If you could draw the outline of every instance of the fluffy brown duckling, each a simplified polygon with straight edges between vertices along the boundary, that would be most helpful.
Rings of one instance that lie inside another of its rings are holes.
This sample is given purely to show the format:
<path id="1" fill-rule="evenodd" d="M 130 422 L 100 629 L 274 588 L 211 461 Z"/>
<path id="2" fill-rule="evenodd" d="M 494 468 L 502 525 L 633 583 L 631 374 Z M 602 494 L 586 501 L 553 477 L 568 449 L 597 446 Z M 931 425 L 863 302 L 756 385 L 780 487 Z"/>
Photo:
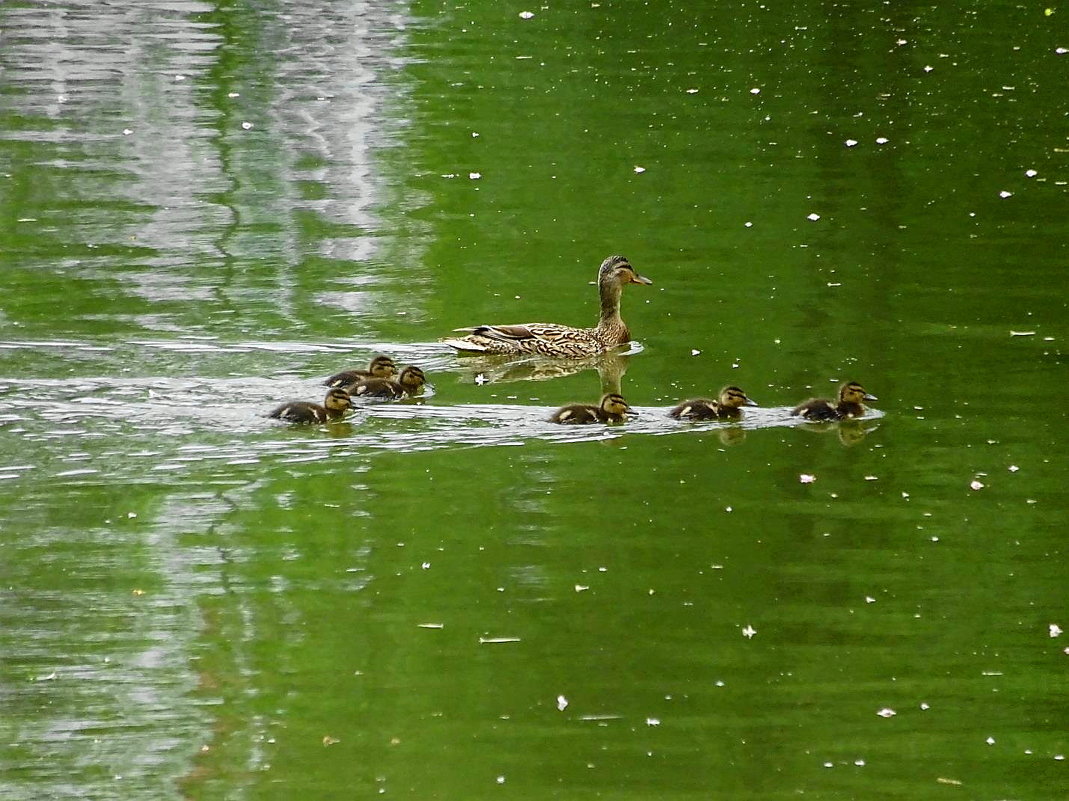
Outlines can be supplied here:
<path id="1" fill-rule="evenodd" d="M 876 401 L 877 397 L 868 393 L 863 386 L 856 382 L 850 381 L 841 385 L 839 392 L 839 399 L 837 403 L 829 399 L 815 398 L 807 400 L 795 407 L 790 413 L 794 416 L 799 416 L 812 421 L 831 421 L 859 417 L 865 413 L 866 408 L 861 401 Z"/>
<path id="2" fill-rule="evenodd" d="M 356 397 L 367 397 L 389 399 L 397 399 L 418 394 L 426 382 L 424 371 L 418 367 L 410 365 L 404 367 L 396 380 L 381 378 L 370 378 L 364 379 L 354 384 L 351 390 L 351 394 Z"/>
<path id="3" fill-rule="evenodd" d="M 341 388 L 351 392 L 353 387 L 359 382 L 371 378 L 392 379 L 397 372 L 396 362 L 391 357 L 384 355 L 377 355 L 371 361 L 367 370 L 351 370 L 340 372 L 330 377 L 323 382 L 325 386 Z"/>
<path id="4" fill-rule="evenodd" d="M 616 393 L 608 393 L 603 396 L 598 405 L 584 404 L 572 404 L 564 406 L 554 412 L 548 421 L 563 424 L 620 423 L 626 422 L 626 414 L 632 410 L 623 397 Z"/>
<path id="5" fill-rule="evenodd" d="M 741 406 L 757 406 L 758 404 L 747 396 L 743 390 L 736 386 L 728 386 L 721 389 L 716 400 L 704 398 L 691 399 L 684 401 L 675 407 L 669 412 L 669 416 L 675 419 L 696 420 L 738 419 L 741 415 Z"/>
<path id="6" fill-rule="evenodd" d="M 602 353 L 631 340 L 631 334 L 620 315 L 620 304 L 623 287 L 629 284 L 653 284 L 651 280 L 637 273 L 625 256 L 615 255 L 604 260 L 599 269 L 598 282 L 601 311 L 597 325 L 592 328 L 579 328 L 553 323 L 531 323 L 504 325 L 484 325 L 455 329 L 467 336 L 444 338 L 443 342 L 463 353 L 499 354 L 508 355 L 535 354 L 557 358 L 581 358 Z"/>
<path id="7" fill-rule="evenodd" d="M 290 401 L 280 405 L 269 413 L 268 417 L 282 420 L 293 423 L 321 423 L 341 419 L 348 410 L 352 408 L 351 398 L 348 392 L 339 388 L 331 388 L 327 393 L 323 405 L 304 401 Z"/>

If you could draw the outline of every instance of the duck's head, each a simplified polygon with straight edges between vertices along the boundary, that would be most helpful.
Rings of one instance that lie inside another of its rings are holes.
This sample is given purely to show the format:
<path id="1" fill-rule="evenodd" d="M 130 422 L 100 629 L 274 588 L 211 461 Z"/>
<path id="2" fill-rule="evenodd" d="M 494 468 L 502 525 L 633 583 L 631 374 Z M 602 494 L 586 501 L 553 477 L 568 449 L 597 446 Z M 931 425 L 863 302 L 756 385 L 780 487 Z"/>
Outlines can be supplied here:
<path id="1" fill-rule="evenodd" d="M 600 402 L 600 408 L 603 413 L 607 415 L 623 415 L 631 411 L 631 408 L 623 397 L 616 393 L 608 393 L 603 396 Z"/>
<path id="2" fill-rule="evenodd" d="M 416 366 L 408 365 L 403 368 L 400 374 L 398 381 L 405 390 L 409 392 L 417 390 L 426 383 L 426 378 L 422 369 Z"/>
<path id="3" fill-rule="evenodd" d="M 625 256 L 615 255 L 604 260 L 599 270 L 599 284 L 603 285 L 609 282 L 621 285 L 630 283 L 650 285 L 653 281 L 637 273 Z"/>
<path id="4" fill-rule="evenodd" d="M 839 396 L 841 402 L 848 403 L 859 404 L 865 401 L 875 401 L 879 399 L 876 396 L 872 395 L 865 390 L 863 386 L 856 382 L 851 381 L 845 383 L 841 386 Z"/>
<path id="5" fill-rule="evenodd" d="M 343 412 L 352 408 L 352 402 L 349 393 L 343 389 L 339 388 L 333 388 L 328 391 L 324 402 L 324 406 L 327 410 L 335 412 Z"/>
<path id="6" fill-rule="evenodd" d="M 391 357 L 384 355 L 378 355 L 370 361 L 369 371 L 372 376 L 378 378 L 390 379 L 397 373 L 397 367 L 395 362 Z"/>
<path id="7" fill-rule="evenodd" d="M 719 394 L 719 402 L 721 406 L 729 408 L 739 408 L 743 406 L 759 406 L 756 402 L 749 398 L 742 389 L 736 386 L 727 386 L 722 389 Z"/>

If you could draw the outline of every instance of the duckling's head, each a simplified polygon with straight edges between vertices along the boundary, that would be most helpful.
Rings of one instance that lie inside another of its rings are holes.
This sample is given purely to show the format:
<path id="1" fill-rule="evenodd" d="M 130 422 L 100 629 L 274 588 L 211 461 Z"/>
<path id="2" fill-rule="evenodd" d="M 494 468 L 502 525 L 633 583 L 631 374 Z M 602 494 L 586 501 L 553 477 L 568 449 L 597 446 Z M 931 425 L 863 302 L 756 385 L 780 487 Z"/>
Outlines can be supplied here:
<path id="1" fill-rule="evenodd" d="M 843 384 L 840 389 L 840 402 L 859 404 L 863 401 L 877 401 L 877 397 L 868 393 L 863 386 L 856 382 L 851 381 Z"/>
<path id="2" fill-rule="evenodd" d="M 343 389 L 339 388 L 331 388 L 327 394 L 324 403 L 324 407 L 328 410 L 335 412 L 344 412 L 352 407 L 352 402 L 349 393 Z"/>
<path id="3" fill-rule="evenodd" d="M 408 365 L 403 368 L 400 374 L 398 381 L 405 390 L 410 392 L 418 389 L 426 383 L 426 378 L 422 369 L 416 366 Z"/>
<path id="4" fill-rule="evenodd" d="M 397 373 L 397 367 L 395 362 L 391 357 L 384 355 L 378 355 L 372 359 L 369 367 L 369 371 L 372 376 L 378 378 L 390 379 Z"/>
<path id="5" fill-rule="evenodd" d="M 729 408 L 739 408 L 743 406 L 759 406 L 756 402 L 749 398 L 742 389 L 736 386 L 727 386 L 722 389 L 719 394 L 719 402 L 721 406 Z"/>
<path id="6" fill-rule="evenodd" d="M 599 284 L 610 282 L 622 285 L 630 283 L 641 284 L 653 284 L 651 280 L 637 273 L 630 264 L 627 258 L 621 255 L 614 255 L 604 260 L 599 270 Z"/>
<path id="7" fill-rule="evenodd" d="M 623 415 L 632 410 L 631 408 L 622 396 L 616 393 L 608 393 L 603 396 L 600 402 L 600 408 L 602 412 L 608 415 Z"/>

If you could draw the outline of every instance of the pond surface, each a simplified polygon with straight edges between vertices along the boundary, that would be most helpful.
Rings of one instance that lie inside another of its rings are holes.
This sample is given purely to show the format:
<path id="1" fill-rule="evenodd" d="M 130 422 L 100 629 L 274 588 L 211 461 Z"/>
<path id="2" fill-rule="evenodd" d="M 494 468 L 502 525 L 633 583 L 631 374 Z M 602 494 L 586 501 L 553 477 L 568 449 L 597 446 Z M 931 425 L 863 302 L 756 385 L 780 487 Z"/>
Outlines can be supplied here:
<path id="1" fill-rule="evenodd" d="M 1014 4 L 590 3 L 524 7 L 485 2 L 14 2 L 0 9 L 0 796 L 13 799 L 514 798 L 624 799 L 1063 798 L 1069 787 L 1066 436 L 1066 271 L 1069 260 L 1069 42 L 1063 9 Z M 592 326 L 597 264 L 621 252 L 655 284 L 626 288 L 622 310 L 636 340 L 626 354 L 566 364 L 459 358 L 438 340 L 459 326 L 544 320 Z M 291 428 L 263 416 L 283 399 L 321 400 L 323 378 L 383 353 L 425 368 L 431 384 L 421 399 L 360 407 L 343 423 Z M 800 424 L 789 408 L 855 379 L 880 398 L 869 415 L 845 424 Z M 737 424 L 672 422 L 668 407 L 733 383 L 760 403 Z M 639 413 L 624 426 L 561 427 L 546 422 L 557 405 L 596 398 L 618 387 Z"/>

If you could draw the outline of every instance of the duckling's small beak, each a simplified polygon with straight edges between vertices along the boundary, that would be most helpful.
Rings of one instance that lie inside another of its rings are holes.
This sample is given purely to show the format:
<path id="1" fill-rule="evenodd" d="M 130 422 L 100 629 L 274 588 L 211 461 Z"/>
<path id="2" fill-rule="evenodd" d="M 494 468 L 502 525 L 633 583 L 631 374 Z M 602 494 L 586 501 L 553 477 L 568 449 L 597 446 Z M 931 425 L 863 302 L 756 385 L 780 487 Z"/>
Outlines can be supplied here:
<path id="1" fill-rule="evenodd" d="M 757 407 L 759 404 L 751 398 L 747 397 L 745 405 Z"/>
<path id="2" fill-rule="evenodd" d="M 863 400 L 868 401 L 877 401 L 879 398 L 869 393 L 865 393 L 863 396 Z"/>
<path id="3" fill-rule="evenodd" d="M 633 283 L 649 285 L 653 284 L 652 280 L 644 276 L 635 273 L 631 281 Z"/>

